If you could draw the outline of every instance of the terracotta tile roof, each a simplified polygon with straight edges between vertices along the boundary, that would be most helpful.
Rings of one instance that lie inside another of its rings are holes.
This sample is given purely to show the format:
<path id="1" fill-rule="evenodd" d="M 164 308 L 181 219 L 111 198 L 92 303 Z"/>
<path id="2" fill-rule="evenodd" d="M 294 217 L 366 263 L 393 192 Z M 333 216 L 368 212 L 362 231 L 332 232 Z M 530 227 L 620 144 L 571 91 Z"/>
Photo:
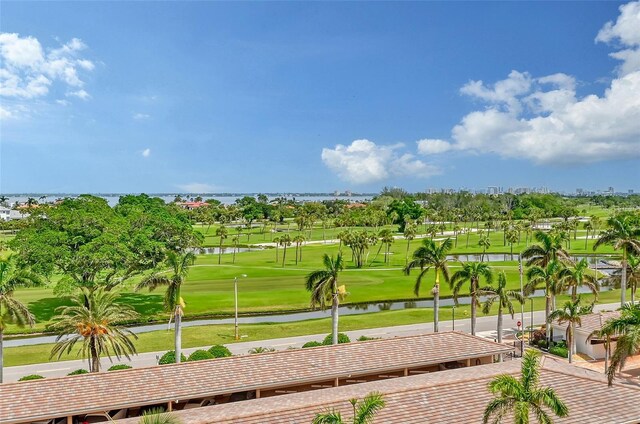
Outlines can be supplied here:
<path id="1" fill-rule="evenodd" d="M 89 374 L 0 385 L 0 423 L 7 424 L 80 414 L 88 412 L 162 403 L 170 401 L 190 399 L 228 393 L 320 381 L 356 374 L 364 374 L 487 356 L 513 351 L 510 347 L 459 332 L 445 332 L 413 336 L 296 350 L 168 365 L 97 374 Z"/>
<path id="2" fill-rule="evenodd" d="M 581 325 L 576 326 L 576 332 L 581 332 L 590 335 L 593 331 L 600 330 L 603 324 L 608 320 L 612 318 L 617 318 L 621 315 L 619 311 L 605 311 L 598 313 L 594 313 L 581 316 Z M 554 320 L 554 325 L 561 327 L 566 329 L 567 323 L 561 324 Z"/>
<path id="3" fill-rule="evenodd" d="M 385 424 L 400 423 L 404 424 L 445 423 L 480 423 L 485 406 L 492 398 L 486 387 L 495 376 L 506 373 L 519 376 L 520 360 L 506 362 L 419 375 L 275 397 L 258 399 L 237 403 L 217 405 L 175 412 L 183 424 L 281 424 L 310 423 L 317 412 L 333 409 L 339 410 L 345 417 L 351 416 L 351 409 L 348 399 L 361 398 L 374 391 L 382 392 L 387 405 L 376 417 L 376 422 Z M 575 367 L 552 357 L 544 357 L 541 372 L 541 385 L 552 387 L 569 408 L 569 417 L 553 419 L 557 424 L 572 423 L 610 423 L 627 424 L 640 422 L 640 387 L 615 382 L 613 387 L 609 388 L 603 375 L 590 370 Z M 119 420 L 119 424 L 135 424 L 138 419 Z"/>

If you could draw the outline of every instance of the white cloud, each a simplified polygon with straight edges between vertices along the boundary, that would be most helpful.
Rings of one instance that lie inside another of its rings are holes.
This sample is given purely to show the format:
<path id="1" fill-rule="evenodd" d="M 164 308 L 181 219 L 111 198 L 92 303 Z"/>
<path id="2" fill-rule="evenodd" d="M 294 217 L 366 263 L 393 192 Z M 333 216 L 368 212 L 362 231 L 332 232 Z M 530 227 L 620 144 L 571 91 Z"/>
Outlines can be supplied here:
<path id="1" fill-rule="evenodd" d="M 426 177 L 439 173 L 438 168 L 415 158 L 412 154 L 398 152 L 405 146 L 401 144 L 389 145 L 379 145 L 366 139 L 354 140 L 349 146 L 339 144 L 332 148 L 323 148 L 321 156 L 324 164 L 342 179 L 357 184 L 364 184 L 383 180 L 393 176 L 407 176 Z"/>
<path id="2" fill-rule="evenodd" d="M 535 78 L 524 72 L 512 71 L 507 78 L 488 86 L 481 81 L 471 81 L 462 88 L 461 93 L 483 101 L 485 108 L 467 114 L 452 130 L 451 141 L 439 140 L 421 140 L 418 144 L 419 152 L 427 154 L 443 153 L 449 150 L 465 151 L 471 153 L 491 153 L 507 158 L 525 159 L 540 164 L 585 163 L 607 160 L 640 158 L 640 17 L 640 2 L 625 4 L 620 8 L 621 14 L 616 23 L 606 23 L 595 40 L 609 42 L 616 40 L 628 48 L 611 55 L 623 61 L 618 78 L 613 79 L 603 95 L 589 95 L 579 98 L 576 92 L 576 82 L 574 77 L 561 73 Z"/>
<path id="3" fill-rule="evenodd" d="M 136 113 L 132 115 L 133 119 L 138 120 L 145 120 L 150 118 L 150 115 L 142 113 Z"/>
<path id="4" fill-rule="evenodd" d="M 451 145 L 448 141 L 437 139 L 423 139 L 418 141 L 417 142 L 417 149 L 419 154 L 425 155 L 438 154 L 446 152 L 451 150 Z"/>
<path id="5" fill-rule="evenodd" d="M 80 40 L 75 38 L 58 48 L 45 50 L 36 38 L 29 36 L 22 37 L 15 33 L 0 33 L 0 60 L 2 64 L 0 68 L 0 96 L 24 101 L 31 99 L 42 98 L 47 95 L 54 84 L 59 84 L 67 88 L 66 95 L 86 100 L 91 96 L 84 88 L 84 82 L 81 78 L 81 73 L 94 70 L 95 66 L 90 60 L 79 57 L 79 53 L 87 46 Z"/>
<path id="6" fill-rule="evenodd" d="M 13 117 L 13 115 L 11 111 L 1 106 L 0 107 L 0 119 L 4 120 L 9 119 Z"/>
<path id="7" fill-rule="evenodd" d="M 193 182 L 191 183 L 183 184 L 175 186 L 184 192 L 189 193 L 211 193 L 215 191 L 215 186 L 209 184 L 203 183 L 197 183 Z"/>
<path id="8" fill-rule="evenodd" d="M 147 148 L 142 151 L 142 156 L 146 158 L 150 156 L 151 152 L 151 149 L 149 148 Z"/>

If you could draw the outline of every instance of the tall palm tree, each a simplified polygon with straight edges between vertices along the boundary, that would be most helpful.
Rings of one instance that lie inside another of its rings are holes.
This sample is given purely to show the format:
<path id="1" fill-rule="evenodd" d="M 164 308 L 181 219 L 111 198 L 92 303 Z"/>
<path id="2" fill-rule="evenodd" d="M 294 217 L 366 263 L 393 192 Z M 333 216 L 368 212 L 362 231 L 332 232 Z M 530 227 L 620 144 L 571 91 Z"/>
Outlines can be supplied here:
<path id="1" fill-rule="evenodd" d="M 449 272 L 447 264 L 447 253 L 452 247 L 452 242 L 450 238 L 446 238 L 442 243 L 438 244 L 431 239 L 423 239 L 421 247 L 414 251 L 412 260 L 404 267 L 404 274 L 409 275 L 412 268 L 419 268 L 420 272 L 417 277 L 414 289 L 414 295 L 419 296 L 420 289 L 422 281 L 426 274 L 433 268 L 435 273 L 435 280 L 433 288 L 431 292 L 434 297 L 434 332 L 439 332 L 439 300 L 440 274 L 441 272 L 445 282 L 449 283 Z"/>
<path id="2" fill-rule="evenodd" d="M 0 259 L 0 383 L 3 383 L 3 337 L 6 324 L 10 323 L 14 323 L 20 326 L 28 325 L 32 327 L 35 321 L 33 314 L 28 309 L 28 307 L 13 297 L 15 289 L 19 287 L 24 287 L 37 286 L 42 284 L 42 280 L 40 276 L 27 269 L 16 269 L 14 260 L 10 257 L 4 259 Z"/>
<path id="3" fill-rule="evenodd" d="M 477 308 L 480 303 L 478 300 L 478 290 L 480 287 L 480 279 L 483 277 L 487 284 L 493 283 L 493 272 L 488 264 L 483 262 L 462 262 L 462 269 L 455 272 L 451 278 L 450 284 L 453 289 L 453 298 L 457 305 L 460 294 L 460 290 L 465 283 L 469 282 L 469 295 L 471 298 L 471 334 L 476 336 L 476 328 Z"/>
<path id="4" fill-rule="evenodd" d="M 585 257 L 578 262 L 571 266 L 560 270 L 559 275 L 559 280 L 564 287 L 571 289 L 571 298 L 574 302 L 577 298 L 577 289 L 581 286 L 586 286 L 591 290 L 595 297 L 594 302 L 597 298 L 599 289 L 599 284 L 595 275 L 590 273 L 589 265 Z"/>
<path id="5" fill-rule="evenodd" d="M 228 237 L 228 230 L 222 223 L 216 230 L 215 235 L 219 237 L 220 237 L 219 245 L 218 264 L 221 264 L 221 258 L 223 241 Z"/>
<path id="6" fill-rule="evenodd" d="M 287 233 L 287 234 L 282 235 L 279 242 L 282 247 L 283 245 L 283 256 L 282 265 L 284 268 L 285 264 L 287 247 L 291 245 L 292 244 L 292 240 L 291 236 Z"/>
<path id="7" fill-rule="evenodd" d="M 552 260 L 557 260 L 561 262 L 566 262 L 570 260 L 570 256 L 564 248 L 562 244 L 566 237 L 565 233 L 555 231 L 549 232 L 535 231 L 534 238 L 539 242 L 525 249 L 521 254 L 522 258 L 527 260 L 526 265 L 529 266 L 535 265 L 545 268 Z"/>
<path id="8" fill-rule="evenodd" d="M 616 250 L 622 250 L 621 277 L 621 306 L 624 306 L 626 299 L 627 277 L 626 273 L 627 269 L 627 258 L 629 254 L 637 253 L 640 254 L 640 228 L 633 221 L 631 216 L 626 215 L 615 216 L 608 219 L 609 228 L 602 233 L 592 248 L 595 250 L 602 245 L 611 245 Z"/>
<path id="9" fill-rule="evenodd" d="M 405 226 L 405 228 L 403 234 L 407 242 L 405 262 L 405 267 L 408 263 L 409 253 L 410 246 L 410 243 L 415 237 L 417 233 L 417 225 L 412 221 L 408 221 Z"/>
<path id="10" fill-rule="evenodd" d="M 524 286 L 524 295 L 530 296 L 537 290 L 542 288 L 545 292 L 545 313 L 546 335 L 548 343 L 551 337 L 551 322 L 549 318 L 552 309 L 555 309 L 555 296 L 563 291 L 562 286 L 559 282 L 559 273 L 562 269 L 561 262 L 554 260 L 548 263 L 546 267 L 534 266 L 528 269 L 527 274 L 528 283 Z"/>
<path id="11" fill-rule="evenodd" d="M 181 322 L 184 311 L 185 304 L 181 296 L 181 290 L 182 286 L 185 281 L 189 271 L 189 267 L 194 264 L 196 257 L 193 253 L 187 252 L 182 254 L 171 251 L 168 252 L 166 263 L 169 268 L 168 274 L 164 273 L 155 273 L 144 279 L 137 285 L 136 290 L 147 288 L 151 291 L 160 286 L 167 286 L 164 299 L 165 310 L 169 312 L 175 321 L 175 346 L 176 362 L 180 362 L 181 354 Z"/>
<path id="12" fill-rule="evenodd" d="M 476 328 L 477 311 L 480 279 L 484 278 L 487 284 L 491 284 L 493 280 L 493 275 L 491 267 L 487 263 L 481 262 L 466 262 L 462 264 L 462 269 L 455 272 L 451 278 L 450 284 L 453 289 L 454 300 L 457 305 L 460 291 L 464 284 L 468 282 L 470 287 L 471 307 L 471 334 L 475 336 Z"/>
<path id="13" fill-rule="evenodd" d="M 530 424 L 530 414 L 533 414 L 538 424 L 552 424 L 553 421 L 548 411 L 558 417 L 566 417 L 569 413 L 568 408 L 551 387 L 540 387 L 539 382 L 540 373 L 539 352 L 530 349 L 526 351 L 521 366 L 521 376 L 518 380 L 514 376 L 506 374 L 500 375 L 490 382 L 488 386 L 489 391 L 497 396 L 486 406 L 483 417 L 483 424 L 491 423 L 496 424 L 501 423 L 507 417 L 513 417 L 514 424 Z"/>
<path id="14" fill-rule="evenodd" d="M 631 305 L 635 304 L 635 296 L 637 288 L 640 283 L 640 256 L 634 255 L 628 255 L 627 260 L 627 267 L 626 271 L 627 285 L 631 290 Z M 614 271 L 607 279 L 608 283 L 615 287 L 619 288 L 622 280 L 622 268 L 621 268 Z"/>
<path id="15" fill-rule="evenodd" d="M 513 319 L 515 312 L 512 300 L 516 301 L 523 305 L 525 299 L 519 291 L 507 290 L 507 280 L 505 271 L 501 271 L 498 275 L 497 287 L 490 286 L 486 286 L 479 289 L 478 292 L 480 296 L 486 296 L 486 300 L 483 304 L 482 311 L 485 314 L 489 314 L 494 303 L 497 302 L 498 306 L 497 335 L 497 339 L 498 343 L 502 343 L 503 324 L 503 310 L 506 309 Z M 502 361 L 502 355 L 500 355 L 500 361 Z"/>
<path id="16" fill-rule="evenodd" d="M 620 371 L 624 368 L 627 358 L 636 354 L 640 349 L 640 305 L 634 305 L 627 303 L 620 310 L 621 313 L 619 317 L 610 319 L 605 323 L 597 334 L 599 337 L 608 337 L 617 336 L 616 346 L 611 359 L 611 363 L 606 371 L 609 383 L 611 385 L 615 376 L 616 370 Z"/>
<path id="17" fill-rule="evenodd" d="M 53 328 L 59 334 L 50 356 L 60 358 L 64 353 L 69 354 L 77 343 L 82 343 L 79 353 L 84 358 L 88 358 L 90 362 L 89 368 L 90 372 L 100 372 L 100 356 L 105 355 L 110 358 L 113 354 L 119 359 L 123 356 L 129 359 L 131 354 L 136 354 L 136 349 L 130 337 L 137 338 L 136 334 L 125 328 L 117 325 L 121 322 L 135 319 L 139 316 L 130 305 L 115 303 L 119 294 L 101 289 L 93 291 L 83 288 L 82 293 L 73 300 L 73 305 L 56 308 L 58 315 L 53 318 Z"/>
<path id="18" fill-rule="evenodd" d="M 299 234 L 292 238 L 292 240 L 296 246 L 296 250 L 295 254 L 296 256 L 295 263 L 297 266 L 299 259 L 301 262 L 302 258 L 302 249 L 301 247 L 305 240 L 306 240 L 304 236 L 305 235 Z"/>
<path id="19" fill-rule="evenodd" d="M 338 324 L 339 304 L 341 297 L 345 296 L 344 286 L 338 287 L 338 280 L 339 274 L 343 269 L 343 259 L 341 253 L 335 257 L 324 254 L 323 259 L 324 269 L 314 271 L 307 275 L 305 280 L 306 288 L 311 294 L 311 306 L 315 308 L 317 306 L 323 309 L 326 309 L 327 302 L 331 301 L 332 329 L 332 344 L 338 344 Z"/>
<path id="20" fill-rule="evenodd" d="M 486 251 L 490 248 L 491 244 L 491 240 L 489 236 L 490 235 L 486 235 L 481 232 L 479 238 L 478 244 L 481 248 L 482 246 L 481 262 L 485 259 L 484 258 Z"/>
<path id="21" fill-rule="evenodd" d="M 550 314 L 550 320 L 557 320 L 559 324 L 567 323 L 566 337 L 569 353 L 569 363 L 571 363 L 573 355 L 576 353 L 575 330 L 576 325 L 581 325 L 581 316 L 592 312 L 592 306 L 581 306 L 579 296 L 575 301 L 566 301 L 562 308 L 554 311 Z"/>
<path id="22" fill-rule="evenodd" d="M 358 399 L 350 399 L 349 401 L 353 409 L 353 417 L 350 424 L 373 424 L 375 415 L 385 406 L 385 402 L 381 393 L 376 392 L 372 392 L 365 397 L 362 401 L 358 401 Z M 317 413 L 311 424 L 346 424 L 339 411 L 331 410 L 323 413 Z"/>
<path id="23" fill-rule="evenodd" d="M 390 249 L 391 244 L 395 241 L 394 240 L 393 233 L 389 230 L 385 229 L 380 232 L 380 240 L 381 242 L 385 247 L 384 263 L 387 263 L 389 259 Z"/>

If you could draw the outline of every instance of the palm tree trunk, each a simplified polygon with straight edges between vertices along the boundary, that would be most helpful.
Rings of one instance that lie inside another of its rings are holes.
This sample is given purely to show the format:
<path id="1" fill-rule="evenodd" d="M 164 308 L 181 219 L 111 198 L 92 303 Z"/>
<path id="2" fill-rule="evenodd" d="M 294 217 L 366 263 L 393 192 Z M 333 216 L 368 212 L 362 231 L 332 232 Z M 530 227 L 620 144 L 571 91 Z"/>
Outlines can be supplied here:
<path id="1" fill-rule="evenodd" d="M 622 269 L 621 280 L 621 307 L 625 305 L 626 299 L 627 276 L 627 264 L 626 251 L 623 246 L 623 248 Z"/>
<path id="2" fill-rule="evenodd" d="M 180 307 L 178 306 L 175 311 L 175 353 L 176 363 L 180 363 L 182 354 L 181 349 L 181 323 L 182 311 Z"/>
<path id="3" fill-rule="evenodd" d="M 545 297 L 545 319 L 546 329 L 545 334 L 546 332 L 547 347 L 550 347 L 551 335 L 551 324 L 549 318 L 551 311 L 551 298 L 549 294 L 549 290 L 547 286 Z"/>
<path id="4" fill-rule="evenodd" d="M 283 253 L 283 259 L 282 264 L 283 268 L 285 266 L 286 254 L 287 247 L 285 243 Z"/>
<path id="5" fill-rule="evenodd" d="M 433 289 L 432 288 L 432 293 L 434 297 L 434 332 L 439 332 L 439 283 L 436 282 Z"/>
<path id="6" fill-rule="evenodd" d="M 219 246 L 218 263 L 220 266 L 221 262 L 222 246 L 222 236 L 220 242 Z"/>
<path id="7" fill-rule="evenodd" d="M 573 334 L 575 326 L 576 325 L 572 322 L 570 325 L 569 336 L 569 341 L 568 339 L 569 345 L 569 363 L 572 363 L 573 356 L 574 350 L 574 338 Z"/>
<path id="8" fill-rule="evenodd" d="M 96 373 L 100 371 L 100 357 L 95 344 L 95 340 L 92 338 L 90 341 L 90 372 Z"/>
<path id="9" fill-rule="evenodd" d="M 0 330 L 0 384 L 3 383 L 3 330 Z"/>
<path id="10" fill-rule="evenodd" d="M 471 300 L 471 334 L 475 336 L 476 332 L 476 313 L 477 315 L 476 306 L 477 308 L 476 301 L 476 295 L 472 293 Z"/>
<path id="11" fill-rule="evenodd" d="M 407 239 L 407 247 L 406 252 L 405 265 L 408 264 L 408 260 L 410 245 L 410 241 L 411 240 Z"/>
<path id="12" fill-rule="evenodd" d="M 295 261 L 295 263 L 296 267 L 298 263 L 298 257 L 299 245 L 300 244 L 296 243 Z"/>
<path id="13" fill-rule="evenodd" d="M 498 311 L 497 332 L 497 340 L 499 344 L 502 344 L 503 322 L 502 306 L 499 302 Z M 501 353 L 498 357 L 499 362 L 503 362 L 503 356 Z"/>
<path id="14" fill-rule="evenodd" d="M 338 319 L 339 296 L 338 298 L 337 287 L 333 287 L 337 290 L 333 294 L 331 313 L 332 315 L 332 344 L 337 346 L 338 342 Z"/>

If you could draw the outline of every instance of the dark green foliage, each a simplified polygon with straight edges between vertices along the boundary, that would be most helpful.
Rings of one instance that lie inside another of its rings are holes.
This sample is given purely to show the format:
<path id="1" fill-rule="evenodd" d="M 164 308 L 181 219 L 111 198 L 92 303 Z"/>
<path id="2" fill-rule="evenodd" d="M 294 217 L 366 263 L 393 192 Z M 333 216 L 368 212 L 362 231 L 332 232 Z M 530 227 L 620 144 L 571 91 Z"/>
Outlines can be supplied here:
<path id="1" fill-rule="evenodd" d="M 565 358 L 569 357 L 568 356 L 568 348 L 566 347 L 560 346 L 559 345 L 549 348 L 549 353 L 558 356 Z"/>
<path id="2" fill-rule="evenodd" d="M 351 341 L 347 335 L 343 333 L 338 333 L 338 344 L 348 343 L 352 342 Z M 323 341 L 323 345 L 331 345 L 332 343 L 332 335 L 330 334 L 328 335 L 327 335 Z"/>
<path id="3" fill-rule="evenodd" d="M 120 370 L 131 369 L 132 367 L 132 366 L 125 364 L 117 364 L 112 366 L 106 371 L 116 371 Z"/>
<path id="4" fill-rule="evenodd" d="M 274 348 L 268 347 L 256 347 L 249 350 L 248 353 L 253 354 L 259 354 L 263 353 L 274 352 L 275 350 Z"/>
<path id="5" fill-rule="evenodd" d="M 317 341 L 308 341 L 310 342 L 306 342 L 302 347 L 302 348 L 306 348 L 322 346 L 324 344 Z M 330 342 L 329 344 L 331 344 Z"/>
<path id="6" fill-rule="evenodd" d="M 363 335 L 356 340 L 361 342 L 364 341 L 377 340 L 380 338 L 374 337 L 370 337 Z"/>
<path id="7" fill-rule="evenodd" d="M 77 369 L 67 374 L 68 376 L 75 375 L 85 374 L 89 373 L 89 371 L 85 369 Z"/>
<path id="8" fill-rule="evenodd" d="M 203 350 L 196 350 L 188 357 L 187 361 L 191 362 L 196 361 L 212 359 L 214 359 L 213 355 L 207 351 Z"/>
<path id="9" fill-rule="evenodd" d="M 168 351 L 161 357 L 159 361 L 159 365 L 170 364 L 175 363 L 176 361 L 175 355 L 175 351 Z M 185 362 L 187 360 L 183 353 L 182 355 L 181 353 L 181 362 Z"/>
<path id="10" fill-rule="evenodd" d="M 31 374 L 33 375 L 28 375 L 24 376 L 17 381 L 28 381 L 33 380 L 44 379 L 45 377 L 35 374 Z"/>
<path id="11" fill-rule="evenodd" d="M 222 345 L 215 345 L 208 349 L 208 353 L 209 353 L 215 358 L 220 358 L 232 356 L 232 354 L 228 348 Z"/>

